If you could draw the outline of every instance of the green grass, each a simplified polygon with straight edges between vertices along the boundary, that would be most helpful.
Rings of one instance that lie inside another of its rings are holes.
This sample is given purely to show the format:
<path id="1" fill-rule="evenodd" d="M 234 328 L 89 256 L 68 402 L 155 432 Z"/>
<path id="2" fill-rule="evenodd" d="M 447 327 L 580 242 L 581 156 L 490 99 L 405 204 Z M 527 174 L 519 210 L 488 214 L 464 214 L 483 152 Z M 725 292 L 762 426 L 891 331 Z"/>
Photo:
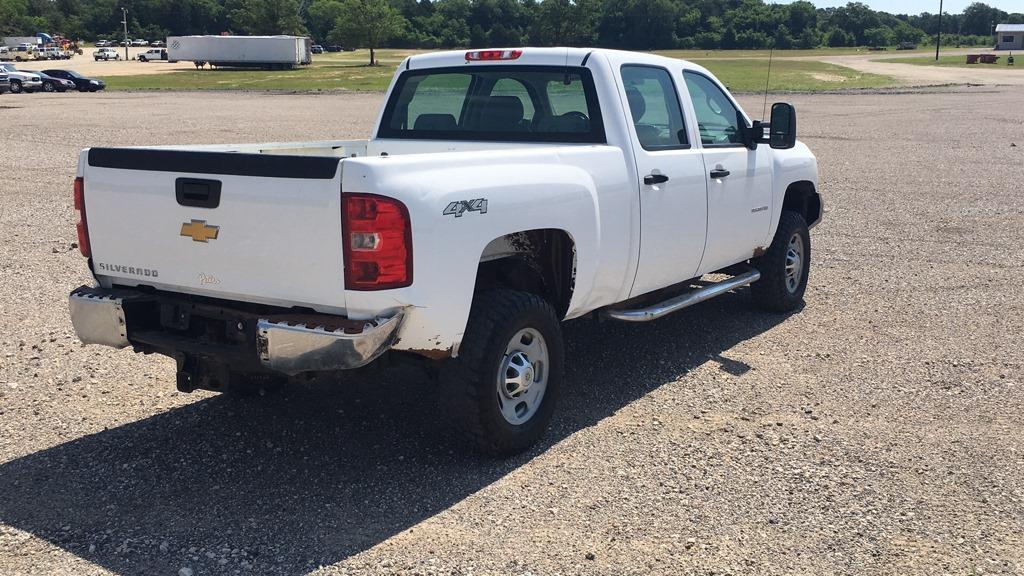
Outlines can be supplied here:
<path id="1" fill-rule="evenodd" d="M 679 50 L 659 50 L 654 52 L 660 55 L 690 60 L 738 58 L 768 58 L 771 52 L 774 58 L 854 55 L 868 52 L 867 48 L 817 48 L 815 49 L 806 49 L 776 50 L 772 52 L 767 49 L 761 50 L 703 50 L 699 49 Z"/>
<path id="2" fill-rule="evenodd" d="M 316 55 L 312 65 L 295 70 L 279 71 L 249 70 L 201 70 L 127 76 L 111 76 L 104 78 L 108 90 L 267 90 L 300 91 L 335 90 L 378 91 L 386 89 L 396 67 L 406 55 L 424 52 L 412 50 L 378 50 L 377 55 L 380 66 L 367 67 L 368 52 L 360 51 Z M 778 91 L 806 91 L 811 92 L 859 88 L 875 88 L 895 85 L 895 81 L 889 77 L 862 73 L 845 67 L 813 61 L 778 58 L 773 61 L 771 89 Z M 719 58 L 703 58 L 698 62 L 709 69 L 735 92 L 755 92 L 763 90 L 767 64 L 767 52 L 757 51 L 718 52 L 713 53 Z M 692 57 L 689 52 L 672 51 L 659 54 L 675 57 Z M 797 53 L 836 54 L 842 52 L 830 50 L 793 51 Z"/>
<path id="3" fill-rule="evenodd" d="M 1001 54 L 996 64 L 966 64 L 966 55 L 941 56 L 937 62 L 933 56 L 912 57 L 898 58 L 879 58 L 878 61 L 889 63 L 899 63 L 929 66 L 952 67 L 980 68 L 991 69 L 995 68 L 1009 70 L 1020 70 L 1024 69 L 1024 61 L 1016 62 L 1014 66 L 1007 66 L 1007 55 Z M 1021 59 L 1015 56 L 1016 61 Z"/>
<path id="4" fill-rule="evenodd" d="M 896 81 L 890 77 L 860 72 L 846 67 L 809 60 L 788 60 L 780 59 L 772 61 L 770 91 L 779 91 L 818 92 L 845 89 L 879 88 L 896 85 Z M 767 71 L 767 60 L 752 60 L 700 60 L 700 64 L 708 69 L 732 91 L 739 92 L 758 92 L 764 90 Z"/>
<path id="5" fill-rule="evenodd" d="M 381 50 L 376 52 L 380 65 L 371 67 L 367 65 L 369 58 L 367 51 L 360 51 L 315 55 L 313 64 L 293 70 L 274 71 L 239 69 L 212 69 L 125 76 L 110 76 L 103 78 L 109 90 L 261 90 L 308 91 L 341 89 L 368 91 L 378 91 L 386 89 L 397 65 L 411 51 Z"/>

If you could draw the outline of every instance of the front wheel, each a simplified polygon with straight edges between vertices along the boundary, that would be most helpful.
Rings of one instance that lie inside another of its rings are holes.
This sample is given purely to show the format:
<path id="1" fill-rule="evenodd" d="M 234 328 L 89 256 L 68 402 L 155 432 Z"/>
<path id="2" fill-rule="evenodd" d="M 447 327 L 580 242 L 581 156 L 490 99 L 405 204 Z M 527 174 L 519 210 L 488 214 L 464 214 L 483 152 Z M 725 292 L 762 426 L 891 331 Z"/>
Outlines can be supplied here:
<path id="1" fill-rule="evenodd" d="M 11 80 L 10 85 L 10 90 L 12 94 L 18 94 L 23 92 L 22 82 L 18 80 Z"/>
<path id="2" fill-rule="evenodd" d="M 483 452 L 494 455 L 509 455 L 525 450 L 537 442 L 546 430 L 555 408 L 563 375 L 564 349 L 559 321 L 553 307 L 537 295 L 511 290 L 495 290 L 476 295 L 458 358 L 448 361 L 441 374 L 442 405 L 459 430 Z"/>
<path id="3" fill-rule="evenodd" d="M 46 81 L 48 82 L 44 82 L 42 88 L 44 92 L 55 92 L 56 89 L 52 82 Z"/>
<path id="4" fill-rule="evenodd" d="M 756 303 L 764 309 L 777 312 L 788 312 L 797 309 L 802 303 L 809 276 L 811 244 L 808 227 L 805 220 L 799 213 L 791 211 L 783 211 L 773 241 L 764 255 L 753 260 L 752 265 L 761 272 L 761 279 L 751 285 L 751 292 Z"/>

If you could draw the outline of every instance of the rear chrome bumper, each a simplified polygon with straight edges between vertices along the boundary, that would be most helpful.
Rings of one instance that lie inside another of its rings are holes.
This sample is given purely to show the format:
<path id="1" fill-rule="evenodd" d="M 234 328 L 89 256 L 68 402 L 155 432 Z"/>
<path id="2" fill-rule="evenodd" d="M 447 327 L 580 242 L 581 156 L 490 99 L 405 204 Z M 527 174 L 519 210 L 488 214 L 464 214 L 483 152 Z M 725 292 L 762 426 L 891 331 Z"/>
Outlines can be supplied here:
<path id="1" fill-rule="evenodd" d="M 99 290 L 90 290 L 81 288 L 72 292 L 69 297 L 69 306 L 72 323 L 79 338 L 84 344 L 97 344 L 119 348 L 127 347 L 130 343 L 127 337 L 127 324 L 121 298 L 106 294 Z"/>
<path id="2" fill-rule="evenodd" d="M 119 348 L 133 346 L 138 351 L 155 352 L 171 356 L 180 355 L 202 356 L 243 371 L 255 367 L 289 375 L 310 372 L 341 370 L 361 367 L 371 362 L 391 348 L 405 317 L 401 309 L 390 316 L 358 321 L 332 315 L 275 313 L 261 314 L 220 306 L 209 317 L 216 316 L 232 326 L 251 327 L 255 334 L 239 335 L 231 342 L 211 342 L 192 336 L 186 326 L 153 325 L 153 318 L 167 316 L 164 311 L 189 308 L 179 296 L 142 293 L 129 290 L 81 287 L 70 294 L 69 303 L 72 322 L 79 339 L 86 344 L 97 344 Z M 181 317 L 200 318 L 204 314 L 197 305 Z"/>
<path id="3" fill-rule="evenodd" d="M 404 316 L 401 311 L 389 318 L 379 318 L 366 322 L 361 329 L 353 330 L 348 328 L 332 330 L 318 326 L 260 319 L 257 326 L 257 347 L 262 364 L 271 370 L 291 375 L 309 371 L 325 371 L 355 368 L 368 364 L 390 348 L 396 338 Z"/>

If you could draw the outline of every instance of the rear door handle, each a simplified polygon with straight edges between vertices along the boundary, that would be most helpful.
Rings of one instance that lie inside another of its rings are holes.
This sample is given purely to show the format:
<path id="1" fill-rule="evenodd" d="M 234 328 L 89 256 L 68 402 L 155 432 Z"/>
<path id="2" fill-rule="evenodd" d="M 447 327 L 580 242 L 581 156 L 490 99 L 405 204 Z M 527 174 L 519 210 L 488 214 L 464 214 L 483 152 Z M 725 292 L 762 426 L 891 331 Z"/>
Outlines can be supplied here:
<path id="1" fill-rule="evenodd" d="M 714 179 L 724 178 L 730 175 L 730 171 L 719 168 L 715 168 L 710 173 L 710 177 Z"/>
<path id="2" fill-rule="evenodd" d="M 652 185 L 664 183 L 669 180 L 669 176 L 662 174 L 651 174 L 646 176 L 645 176 L 643 180 L 645 185 Z"/>

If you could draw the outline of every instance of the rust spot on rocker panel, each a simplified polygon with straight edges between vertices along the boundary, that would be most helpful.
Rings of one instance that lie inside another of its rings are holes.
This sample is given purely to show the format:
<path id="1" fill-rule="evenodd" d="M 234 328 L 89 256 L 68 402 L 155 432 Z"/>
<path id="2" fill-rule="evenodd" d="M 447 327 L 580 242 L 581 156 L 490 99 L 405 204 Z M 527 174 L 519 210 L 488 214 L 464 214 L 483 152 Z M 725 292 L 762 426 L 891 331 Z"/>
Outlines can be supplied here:
<path id="1" fill-rule="evenodd" d="M 449 348 L 447 349 L 412 349 L 406 351 L 434 360 L 442 360 L 451 357 L 452 350 Z"/>

